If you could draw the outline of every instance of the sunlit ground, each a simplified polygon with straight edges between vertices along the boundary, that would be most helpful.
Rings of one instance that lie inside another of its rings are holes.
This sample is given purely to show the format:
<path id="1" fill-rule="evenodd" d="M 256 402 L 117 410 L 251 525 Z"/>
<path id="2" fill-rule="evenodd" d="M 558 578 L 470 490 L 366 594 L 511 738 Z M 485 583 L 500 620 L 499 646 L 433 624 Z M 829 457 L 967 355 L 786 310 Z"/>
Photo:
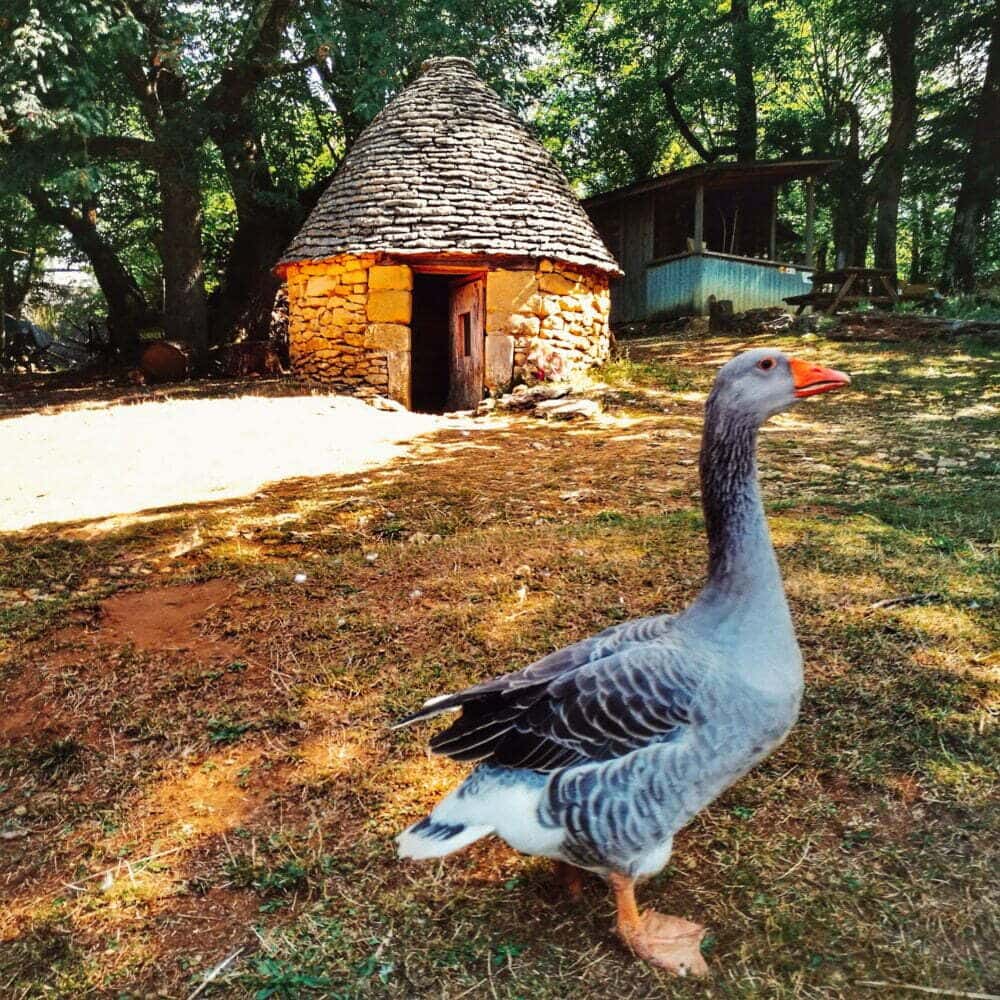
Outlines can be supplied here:
<path id="1" fill-rule="evenodd" d="M 382 412 L 352 398 L 307 395 L 282 398 L 258 397 L 172 400 L 133 406 L 65 408 L 55 413 L 22 414 L 0 421 L 0 452 L 3 456 L 3 475 L 0 481 L 0 531 L 18 530 L 40 524 L 102 518 L 149 509 L 243 496 L 270 482 L 295 477 L 346 473 L 386 463 L 404 453 L 408 439 L 441 428 L 444 419 L 409 413 Z"/>
<path id="2" fill-rule="evenodd" d="M 609 932 L 613 908 L 596 881 L 579 904 L 562 897 L 547 867 L 488 841 L 438 865 L 399 864 L 390 839 L 456 782 L 463 768 L 423 753 L 428 730 L 391 732 L 386 724 L 430 695 L 503 671 L 622 619 L 683 605 L 699 587 L 704 560 L 696 465 L 701 402 L 715 367 L 743 344 L 713 339 L 642 342 L 605 374 L 621 398 L 598 423 L 555 427 L 524 418 L 460 423 L 392 415 L 368 437 L 318 397 L 292 399 L 220 475 L 219 427 L 207 419 L 160 468 L 130 454 L 55 464 L 85 492 L 88 475 L 123 484 L 82 509 L 60 501 L 16 523 L 63 522 L 0 535 L 0 997 L 188 997 L 227 959 L 200 996 L 509 998 L 847 998 L 913 995 L 866 981 L 920 985 L 957 995 L 998 991 L 997 605 L 1000 360 L 982 344 L 802 344 L 789 337 L 778 344 L 853 373 L 852 392 L 811 401 L 767 426 L 761 464 L 770 518 L 808 668 L 803 720 L 781 750 L 679 835 L 670 869 L 643 890 L 643 899 L 708 925 L 709 986 L 670 982 L 627 958 Z M 169 437 L 180 403 L 95 408 L 132 440 Z"/>

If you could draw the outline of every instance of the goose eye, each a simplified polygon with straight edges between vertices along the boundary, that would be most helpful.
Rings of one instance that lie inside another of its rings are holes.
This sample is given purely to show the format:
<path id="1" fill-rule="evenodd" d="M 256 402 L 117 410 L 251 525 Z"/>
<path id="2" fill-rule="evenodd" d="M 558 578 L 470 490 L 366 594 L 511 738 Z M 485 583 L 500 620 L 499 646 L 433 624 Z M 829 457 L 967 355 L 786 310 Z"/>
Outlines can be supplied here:
<path id="1" fill-rule="evenodd" d="M 769 371 L 774 367 L 775 363 L 774 358 L 766 358 L 758 362 L 757 367 L 763 371 Z"/>

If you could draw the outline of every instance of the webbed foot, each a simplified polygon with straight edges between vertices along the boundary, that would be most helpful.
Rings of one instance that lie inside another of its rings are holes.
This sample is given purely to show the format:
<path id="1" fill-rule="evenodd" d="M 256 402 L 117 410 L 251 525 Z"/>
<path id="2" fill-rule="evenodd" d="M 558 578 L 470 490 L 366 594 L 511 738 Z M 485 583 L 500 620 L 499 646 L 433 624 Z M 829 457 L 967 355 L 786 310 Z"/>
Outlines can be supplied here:
<path id="1" fill-rule="evenodd" d="M 617 908 L 617 933 L 625 945 L 639 958 L 675 975 L 701 977 L 708 974 L 708 967 L 700 951 L 700 944 L 706 929 L 700 925 L 682 918 L 664 915 L 652 910 L 647 910 L 640 914 L 636 905 L 634 893 L 634 880 L 618 874 L 612 874 L 609 879 L 615 893 Z"/>
<path id="2" fill-rule="evenodd" d="M 637 957 L 674 975 L 702 977 L 708 974 L 708 967 L 700 951 L 700 943 L 705 933 L 703 926 L 679 917 L 664 915 L 652 910 L 646 910 L 640 916 L 637 924 L 624 927 L 619 922 L 618 933 L 626 945 Z"/>

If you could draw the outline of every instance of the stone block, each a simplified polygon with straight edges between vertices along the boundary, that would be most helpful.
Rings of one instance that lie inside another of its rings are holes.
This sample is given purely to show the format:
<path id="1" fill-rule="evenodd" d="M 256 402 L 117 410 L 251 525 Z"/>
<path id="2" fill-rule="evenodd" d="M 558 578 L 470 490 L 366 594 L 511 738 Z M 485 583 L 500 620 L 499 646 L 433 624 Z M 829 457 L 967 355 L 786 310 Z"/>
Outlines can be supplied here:
<path id="1" fill-rule="evenodd" d="M 309 298 L 316 298 L 323 299 L 334 293 L 340 283 L 340 278 L 328 275 L 320 275 L 318 276 L 310 277 L 306 285 L 306 296 Z"/>
<path id="2" fill-rule="evenodd" d="M 487 387 L 492 391 L 498 389 L 506 389 L 512 380 L 513 370 L 515 338 L 509 334 L 489 333 L 485 338 L 485 371 L 484 380 Z"/>
<path id="3" fill-rule="evenodd" d="M 373 290 L 412 290 L 413 284 L 413 276 L 411 268 L 405 265 L 377 265 L 370 268 L 368 280 L 369 288 Z"/>
<path id="4" fill-rule="evenodd" d="M 366 280 L 366 271 L 356 268 L 345 271 L 340 280 L 343 284 L 348 285 L 363 284 Z"/>
<path id="5" fill-rule="evenodd" d="M 387 354 L 388 368 L 387 384 L 389 396 L 407 408 L 411 407 L 411 353 L 408 349 L 404 351 L 391 351 Z"/>
<path id="6" fill-rule="evenodd" d="M 509 330 L 514 336 L 521 337 L 531 337 L 537 335 L 539 331 L 541 323 L 540 319 L 534 315 L 524 315 L 516 314 L 510 317 L 509 326 Z"/>
<path id="7" fill-rule="evenodd" d="M 538 280 L 539 289 L 544 292 L 560 295 L 565 295 L 580 290 L 579 282 L 557 272 L 541 274 Z"/>
<path id="8" fill-rule="evenodd" d="M 409 324 L 411 316 L 411 295 L 410 291 L 390 290 L 371 290 L 367 302 L 367 317 L 370 322 L 383 323 L 398 323 Z"/>
<path id="9" fill-rule="evenodd" d="M 410 328 L 406 325 L 394 323 L 369 323 L 365 331 L 365 347 L 395 352 L 409 351 L 411 347 L 411 335 Z"/>
<path id="10" fill-rule="evenodd" d="M 507 325 L 508 317 L 525 306 L 536 292 L 537 280 L 534 272 L 526 270 L 506 270 L 501 269 L 488 272 L 486 282 L 486 332 L 503 332 Z"/>

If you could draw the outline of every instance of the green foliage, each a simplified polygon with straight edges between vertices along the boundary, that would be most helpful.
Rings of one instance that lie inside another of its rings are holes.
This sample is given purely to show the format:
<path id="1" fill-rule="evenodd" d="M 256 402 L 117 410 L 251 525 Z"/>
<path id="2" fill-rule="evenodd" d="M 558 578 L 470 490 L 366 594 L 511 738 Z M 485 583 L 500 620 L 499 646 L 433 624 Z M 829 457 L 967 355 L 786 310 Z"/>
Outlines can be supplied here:
<path id="1" fill-rule="evenodd" d="M 977 295 L 963 295 L 946 298 L 936 307 L 935 312 L 945 318 L 960 320 L 974 320 L 995 323 L 1000 322 L 1000 297 L 994 289 L 991 293 L 985 293 Z"/>
<path id="2" fill-rule="evenodd" d="M 209 735 L 211 743 L 218 745 L 225 745 L 237 742 L 252 728 L 250 724 L 234 722 L 224 719 L 212 719 L 208 725 Z"/>
<path id="3" fill-rule="evenodd" d="M 306 868 L 296 859 L 286 859 L 272 868 L 262 863 L 256 863 L 249 855 L 233 855 L 226 867 L 226 874 L 231 882 L 236 888 L 251 889 L 264 896 L 291 892 L 303 883 L 308 873 Z"/>
<path id="4" fill-rule="evenodd" d="M 36 215 L 38 193 L 92 226 L 153 313 L 174 303 L 162 303 L 165 226 L 161 200 L 164 171 L 182 168 L 198 197 L 187 228 L 200 227 L 205 287 L 215 305 L 225 300 L 235 274 L 269 267 L 359 133 L 430 55 L 455 54 L 471 57 L 484 78 L 536 125 L 542 139 L 585 194 L 717 156 L 731 158 L 745 103 L 739 88 L 739 65 L 751 73 L 759 157 L 841 156 L 846 164 L 821 191 L 816 234 L 832 260 L 836 204 L 857 201 L 870 220 L 872 206 L 864 201 L 888 135 L 892 90 L 886 52 L 886 36 L 901 8 L 901 0 L 749 0 L 745 22 L 736 17 L 730 0 L 551 0 L 537 5 L 511 0 L 390 0 L 374 5 L 337 0 L 187 2 L 162 0 L 122 8 L 94 0 L 9 0 L 0 23 L 0 276 L 9 302 L 25 276 L 24 245 L 92 261 L 94 247 L 52 235 L 62 221 Z M 898 239 L 901 270 L 911 281 L 934 281 L 941 274 L 960 170 L 972 134 L 990 27 L 988 7 L 965 0 L 946 5 L 913 0 L 918 20 L 919 122 L 905 167 Z M 1000 225 L 984 226 L 980 268 L 984 276 L 1000 265 Z M 805 219 L 801 192 L 783 194 L 782 215 L 800 231 Z M 260 233 L 270 234 L 275 246 L 241 258 Z"/>
<path id="5" fill-rule="evenodd" d="M 54 245 L 57 235 L 35 217 L 28 202 L 24 198 L 14 194 L 4 195 L 0 192 L 0 313 L 18 313 L 32 285 L 38 278 L 42 270 L 47 245 Z"/>

